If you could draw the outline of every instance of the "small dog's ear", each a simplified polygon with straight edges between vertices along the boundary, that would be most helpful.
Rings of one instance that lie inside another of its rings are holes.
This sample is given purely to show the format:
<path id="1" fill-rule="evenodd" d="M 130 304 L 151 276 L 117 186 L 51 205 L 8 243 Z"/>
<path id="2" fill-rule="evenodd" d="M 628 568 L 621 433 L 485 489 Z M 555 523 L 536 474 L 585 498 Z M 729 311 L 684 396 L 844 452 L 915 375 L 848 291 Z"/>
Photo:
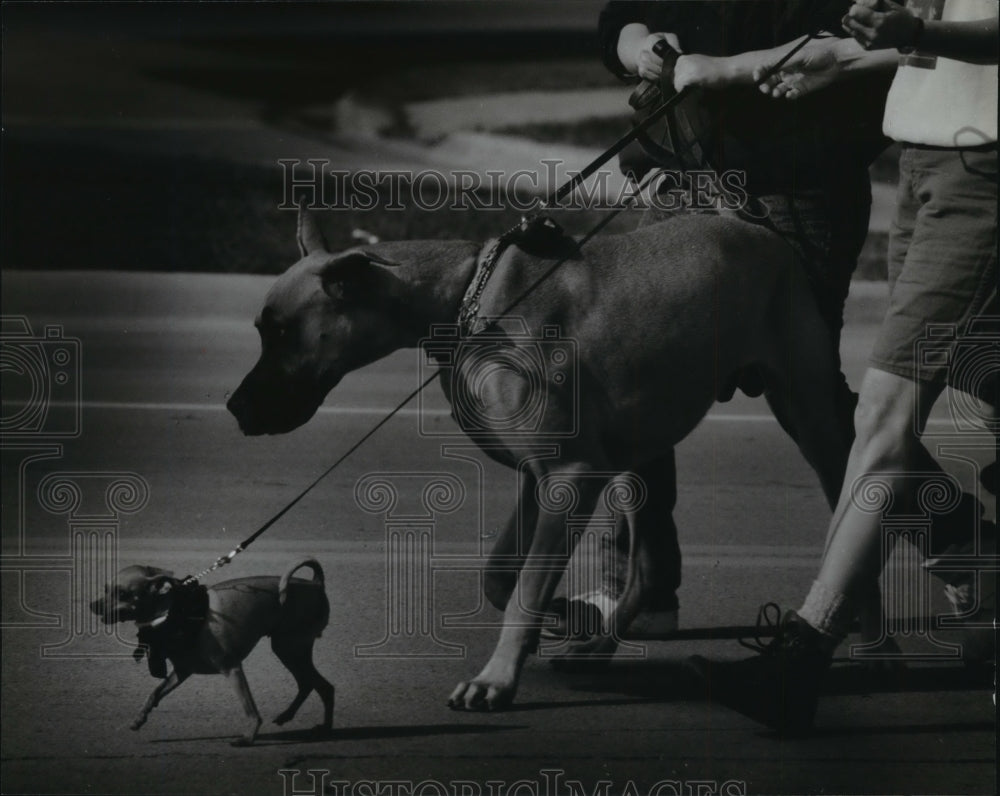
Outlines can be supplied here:
<path id="1" fill-rule="evenodd" d="M 324 291 L 333 301 L 355 304 L 363 304 L 382 303 L 394 294 L 394 285 L 398 280 L 381 266 L 395 267 L 397 263 L 367 252 L 350 252 L 330 262 L 322 272 L 322 283 Z"/>
<path id="2" fill-rule="evenodd" d="M 154 577 L 148 579 L 148 594 L 159 596 L 169 593 L 173 587 L 173 580 L 170 573 L 165 574 L 160 574 Z"/>
<path id="3" fill-rule="evenodd" d="M 298 212 L 297 240 L 301 256 L 304 257 L 314 253 L 329 253 L 329 248 L 321 230 L 318 220 L 315 214 L 300 205 Z"/>

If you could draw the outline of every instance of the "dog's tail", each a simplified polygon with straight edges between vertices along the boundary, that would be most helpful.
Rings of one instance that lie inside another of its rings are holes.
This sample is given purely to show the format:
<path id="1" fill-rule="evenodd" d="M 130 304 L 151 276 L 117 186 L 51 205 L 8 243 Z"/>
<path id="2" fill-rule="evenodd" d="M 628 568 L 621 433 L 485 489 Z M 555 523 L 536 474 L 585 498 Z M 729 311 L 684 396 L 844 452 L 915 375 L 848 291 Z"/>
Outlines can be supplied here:
<path id="1" fill-rule="evenodd" d="M 295 564 L 284 573 L 279 582 L 279 603 L 283 606 L 286 600 L 288 584 L 293 574 L 298 570 L 302 568 L 307 567 L 312 570 L 313 574 L 312 582 L 323 588 L 325 584 L 325 579 L 323 570 L 318 561 L 314 558 L 310 557 L 302 560 Z"/>

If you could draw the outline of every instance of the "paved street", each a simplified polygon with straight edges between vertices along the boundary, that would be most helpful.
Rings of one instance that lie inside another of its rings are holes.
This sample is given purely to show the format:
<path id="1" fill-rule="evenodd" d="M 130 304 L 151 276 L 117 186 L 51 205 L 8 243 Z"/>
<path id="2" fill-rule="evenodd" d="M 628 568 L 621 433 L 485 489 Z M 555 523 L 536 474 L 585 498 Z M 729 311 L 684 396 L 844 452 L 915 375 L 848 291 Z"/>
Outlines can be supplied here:
<path id="1" fill-rule="evenodd" d="M 118 562 L 148 562 L 183 574 L 200 571 L 285 503 L 417 383 L 416 353 L 401 353 L 348 379 L 309 426 L 285 437 L 244 439 L 221 404 L 255 355 L 256 339 L 249 322 L 268 277 L 4 274 L 4 314 L 24 313 L 38 335 L 48 323 L 81 340 L 82 434 L 45 459 L 28 462 L 24 450 L 4 449 L 4 567 L 16 568 L 24 555 L 36 569 L 4 580 L 3 792 L 72 793 L 283 793 L 281 769 L 325 771 L 332 781 L 476 782 L 530 780 L 562 794 L 578 779 L 589 794 L 605 780 L 614 794 L 634 783 L 642 793 L 658 782 L 743 782 L 747 792 L 991 792 L 994 782 L 993 705 L 983 684 L 972 689 L 961 666 L 922 664 L 876 688 L 846 661 L 836 667 L 820 711 L 818 736 L 804 741 L 778 741 L 746 718 L 700 700 L 681 665 L 692 652 L 732 658 L 744 652 L 734 641 L 651 642 L 624 652 L 605 673 L 559 674 L 540 658 L 528 662 L 515 709 L 501 714 L 455 714 L 444 706 L 452 686 L 482 665 L 495 639 L 499 614 L 481 605 L 478 575 L 467 563 L 514 502 L 511 474 L 466 451 L 448 450 L 463 440 L 420 433 L 421 428 L 451 429 L 440 398 L 402 413 L 227 570 L 206 579 L 281 571 L 301 555 L 316 555 L 325 566 L 333 617 L 316 650 L 318 666 L 338 687 L 334 738 L 313 738 L 306 731 L 319 717 L 319 702 L 308 702 L 291 726 L 265 726 L 258 747 L 236 750 L 227 743 L 239 730 L 240 710 L 228 685 L 219 677 L 196 677 L 165 701 L 138 734 L 125 729 L 154 681 L 128 657 L 133 630 L 123 627 L 120 641 L 96 631 L 83 607 L 102 568 L 101 549 L 116 550 Z M 681 493 L 677 516 L 686 557 L 681 613 L 683 627 L 752 623 L 758 604 L 771 599 L 792 606 L 807 587 L 818 559 L 827 512 L 814 476 L 757 400 L 721 405 L 679 449 Z M 448 473 L 465 485 L 465 503 L 453 513 L 434 518 L 427 560 L 435 573 L 432 588 L 402 601 L 411 622 L 429 621 L 430 634 L 399 632 L 386 541 L 391 517 L 367 512 L 354 494 L 359 480 L 376 472 L 395 480 L 405 500 L 410 479 Z M 102 511 L 102 481 L 116 473 L 136 473 L 149 492 L 143 509 L 123 504 L 110 542 L 88 538 L 88 517 Z M 247 674 L 264 716 L 274 715 L 291 696 L 292 681 L 263 644 L 246 663 Z M 847 366 L 856 378 L 879 299 L 878 287 L 861 286 L 850 305 Z M 40 498 L 39 484 L 54 473 L 70 474 L 80 486 L 86 506 L 70 512 Z M 70 549 L 74 532 L 105 548 Z M 48 629 L 12 627 L 12 622 L 57 623 Z M 928 583 L 937 612 L 944 608 L 939 589 Z M 299 778 L 295 788 L 311 793 L 308 779 Z"/>
<path id="2" fill-rule="evenodd" d="M 283 437 L 244 438 L 223 406 L 258 353 L 252 320 L 273 276 L 187 273 L 186 251 L 209 252 L 200 263 L 241 270 L 225 256 L 265 245 L 294 252 L 292 214 L 278 212 L 280 179 L 252 197 L 254 168 L 276 175 L 278 158 L 321 158 L 330 169 L 518 171 L 555 154 L 571 169 L 593 156 L 595 149 L 546 144 L 496 131 L 504 125 L 607 117 L 628 93 L 595 66 L 574 90 L 544 84 L 550 69 L 576 75 L 600 3 L 497 3 L 429 4 L 273 4 L 134 4 L 123 10 L 86 3 L 45 18 L 40 5 L 4 8 L 4 174 L 17 171 L 17 192 L 4 177 L 2 524 L 2 689 L 0 693 L 0 791 L 13 794 L 433 794 L 996 793 L 995 714 L 989 683 L 953 659 L 959 633 L 939 626 L 947 608 L 941 583 L 918 571 L 912 548 L 902 544 L 887 569 L 886 591 L 902 611 L 896 634 L 905 650 L 925 658 L 875 678 L 841 647 L 810 739 L 780 741 L 745 717 L 706 702 L 683 664 L 692 653 L 732 659 L 747 653 L 735 640 L 636 641 L 603 671 L 555 672 L 543 650 L 527 662 L 514 708 L 491 714 L 449 711 L 445 701 L 457 682 L 477 673 L 495 645 L 501 615 L 483 603 L 480 568 L 492 536 L 516 504 L 514 475 L 483 457 L 457 430 L 436 384 L 401 411 L 244 554 L 205 581 L 282 571 L 306 555 L 323 562 L 331 621 L 316 645 L 316 666 L 338 688 L 333 736 L 310 733 L 322 713 L 314 696 L 285 727 L 269 723 L 294 694 L 294 683 L 264 642 L 246 661 L 246 674 L 266 723 L 254 748 L 232 748 L 243 715 L 231 687 L 220 677 L 193 677 L 159 706 L 139 733 L 127 728 L 156 682 L 132 658 L 136 628 L 107 632 L 86 609 L 119 564 L 148 563 L 182 575 L 200 572 L 270 518 L 405 397 L 428 371 L 416 351 L 401 352 L 345 378 L 309 425 Z M 718 406 L 677 450 L 680 492 L 676 515 L 684 557 L 680 626 L 688 630 L 752 624 L 762 602 L 797 607 L 816 572 L 829 514 L 814 474 L 759 400 L 740 397 Z M 932 413 L 930 442 L 944 466 L 966 490 L 976 489 L 977 468 L 994 457 L 993 440 L 958 429 L 969 408 L 946 397 Z M 856 282 L 848 305 L 842 347 L 847 378 L 857 388 L 886 298 L 885 283 Z M 528 60 L 516 83 L 490 95 L 469 89 L 481 77 Z M 427 513 L 420 496 L 431 481 L 455 487 L 449 509 Z M 876 185 L 872 232 L 884 233 L 892 204 L 891 187 Z M 389 483 L 400 501 L 380 508 L 362 493 L 373 480 Z M 531 60 L 550 51 L 576 59 L 568 66 Z M 188 194 L 219 188 L 201 206 Z M 379 132 L 388 119 L 407 134 Z M 995 518 L 995 501 L 983 495 L 987 516 Z M 367 47 L 389 60 L 374 64 Z"/>

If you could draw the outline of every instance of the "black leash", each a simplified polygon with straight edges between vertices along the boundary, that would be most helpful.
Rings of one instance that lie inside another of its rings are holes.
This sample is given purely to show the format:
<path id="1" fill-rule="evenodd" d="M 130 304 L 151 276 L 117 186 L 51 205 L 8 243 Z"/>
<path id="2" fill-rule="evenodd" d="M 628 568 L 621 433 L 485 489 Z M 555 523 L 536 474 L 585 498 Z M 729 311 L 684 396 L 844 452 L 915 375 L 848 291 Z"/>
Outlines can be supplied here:
<path id="1" fill-rule="evenodd" d="M 512 240 L 516 231 L 522 230 L 548 208 L 556 206 L 602 166 L 608 162 L 691 93 L 691 86 L 672 95 L 639 124 L 635 126 L 562 186 L 555 190 L 517 225 L 503 234 L 500 240 Z M 275 524 L 321 482 L 403 409 L 440 375 L 439 369 L 429 376 L 394 408 L 365 433 L 344 453 L 281 509 L 227 554 L 221 556 L 210 566 L 196 576 L 189 576 L 184 579 L 185 584 L 197 582 L 210 573 L 226 565 Z M 629 207 L 657 172 L 653 170 L 640 181 L 619 207 L 615 208 L 582 237 L 576 249 L 581 248 L 602 230 L 619 214 Z M 570 257 L 566 256 L 556 261 L 552 266 L 527 288 L 492 321 L 493 326 L 501 318 L 506 316 L 558 270 Z M 807 34 L 784 56 L 762 76 L 757 85 L 763 84 L 775 74 L 798 52 L 819 34 L 815 31 Z"/>
<path id="2" fill-rule="evenodd" d="M 326 477 L 370 438 L 439 376 L 436 370 L 384 417 L 369 430 L 332 464 L 280 510 L 227 554 L 220 557 L 209 567 L 196 576 L 188 576 L 184 582 L 197 581 L 217 569 L 230 563 L 234 557 L 241 553 L 260 536 L 268 530 L 297 504 Z"/>

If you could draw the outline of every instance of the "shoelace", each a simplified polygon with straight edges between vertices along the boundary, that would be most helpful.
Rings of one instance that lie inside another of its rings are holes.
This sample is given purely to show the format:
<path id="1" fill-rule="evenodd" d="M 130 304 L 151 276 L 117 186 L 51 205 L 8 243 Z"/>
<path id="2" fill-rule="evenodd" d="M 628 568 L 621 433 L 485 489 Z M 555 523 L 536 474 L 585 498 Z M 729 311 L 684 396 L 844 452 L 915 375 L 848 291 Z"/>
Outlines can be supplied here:
<path id="1" fill-rule="evenodd" d="M 779 605 L 773 602 L 769 602 L 759 606 L 756 622 L 756 631 L 753 639 L 738 638 L 738 644 L 757 653 L 766 654 L 772 652 L 782 644 L 783 636 L 781 621 L 782 613 Z M 761 634 L 766 629 L 767 633 Z"/>

